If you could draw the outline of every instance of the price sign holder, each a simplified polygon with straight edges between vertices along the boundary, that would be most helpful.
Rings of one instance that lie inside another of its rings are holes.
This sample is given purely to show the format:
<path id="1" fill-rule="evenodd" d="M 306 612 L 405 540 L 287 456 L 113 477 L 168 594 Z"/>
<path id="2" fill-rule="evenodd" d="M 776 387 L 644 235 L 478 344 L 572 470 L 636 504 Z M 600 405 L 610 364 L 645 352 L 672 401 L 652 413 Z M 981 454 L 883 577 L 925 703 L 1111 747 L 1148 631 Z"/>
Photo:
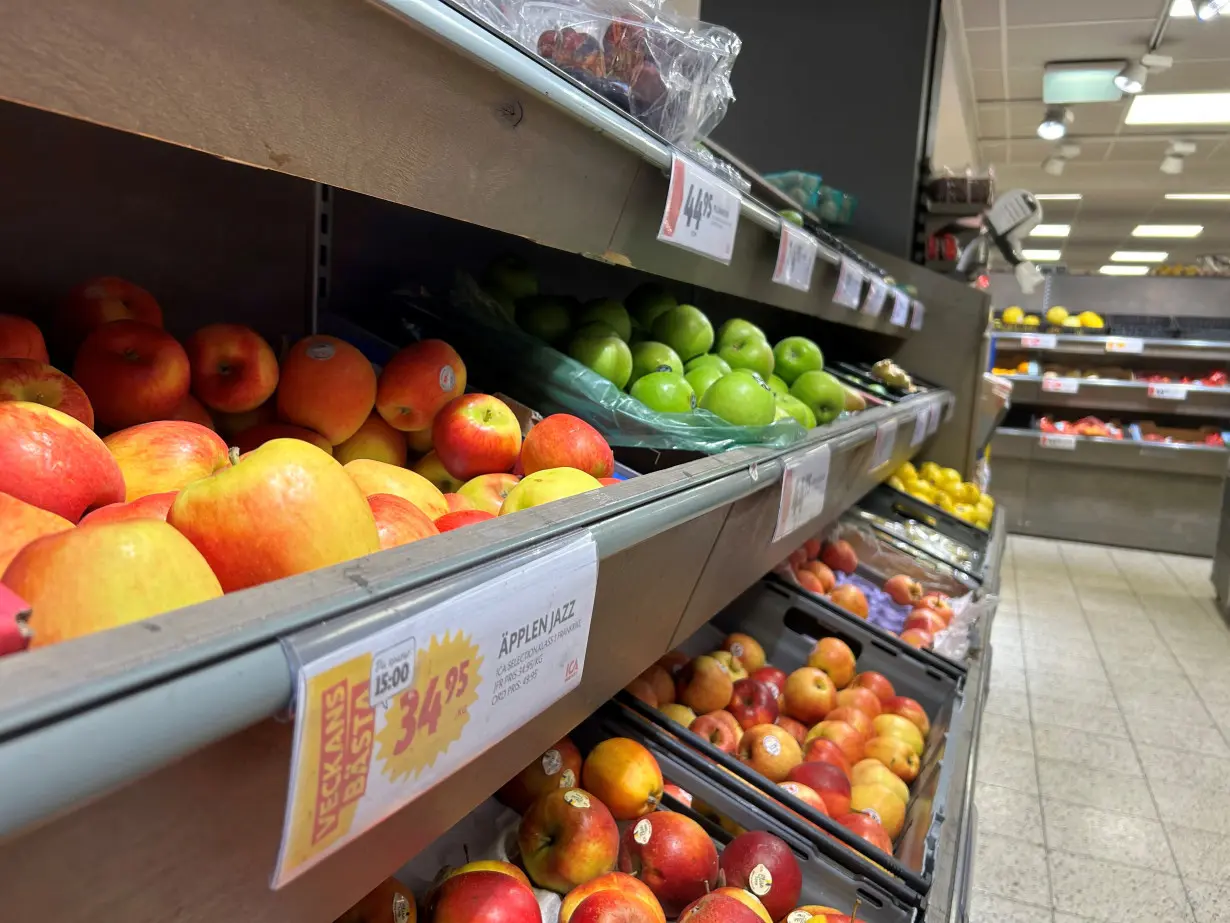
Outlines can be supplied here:
<path id="1" fill-rule="evenodd" d="M 922 329 L 925 310 L 925 306 L 920 302 L 916 300 L 912 302 L 912 312 L 910 325 L 911 329 L 917 331 Z"/>
<path id="2" fill-rule="evenodd" d="M 1109 353 L 1129 353 L 1138 354 L 1143 352 L 1144 348 L 1144 340 L 1139 338 L 1111 337 L 1106 340 L 1105 347 L 1105 351 Z"/>
<path id="3" fill-rule="evenodd" d="M 1050 377 L 1042 379 L 1041 386 L 1041 391 L 1049 393 L 1078 394 L 1080 386 L 1080 380 L 1072 378 Z"/>
<path id="4" fill-rule="evenodd" d="M 862 312 L 874 317 L 880 316 L 886 303 L 890 288 L 880 277 L 869 277 L 869 284 L 866 298 L 862 308 Z"/>
<path id="5" fill-rule="evenodd" d="M 894 300 L 894 306 L 890 318 L 890 323 L 896 326 L 905 326 L 909 319 L 911 299 L 903 292 L 895 290 L 893 294 Z"/>
<path id="6" fill-rule="evenodd" d="M 776 526 L 773 538 L 774 542 L 796 531 L 805 524 L 814 520 L 823 513 L 832 452 L 828 444 L 821 444 L 806 451 L 786 457 Z"/>
<path id="7" fill-rule="evenodd" d="M 929 434 L 929 425 L 931 413 L 929 405 L 915 411 L 913 432 L 911 438 L 911 447 L 918 446 Z"/>
<path id="8" fill-rule="evenodd" d="M 874 471 L 891 461 L 895 445 L 898 428 L 898 422 L 895 418 L 878 424 L 876 438 L 870 470 Z"/>
<path id="9" fill-rule="evenodd" d="M 819 244 L 815 237 L 783 218 L 780 223 L 779 250 L 772 281 L 805 292 L 809 291 L 815 263 L 818 254 Z"/>
<path id="10" fill-rule="evenodd" d="M 1181 384 L 1159 383 L 1148 384 L 1147 394 L 1149 398 L 1166 400 L 1183 401 L 1187 399 L 1189 387 Z"/>
<path id="11" fill-rule="evenodd" d="M 1042 434 L 1039 438 L 1039 443 L 1040 447 L 1048 449 L 1063 450 L 1071 451 L 1076 449 L 1076 436 L 1068 434 Z"/>
<path id="12" fill-rule="evenodd" d="M 862 300 L 862 293 L 865 274 L 862 268 L 849 258 L 842 256 L 838 279 L 833 299 L 834 303 L 857 311 Z"/>
<path id="13" fill-rule="evenodd" d="M 1024 348 L 1037 349 L 1055 349 L 1058 344 L 1057 336 L 1053 334 L 1026 334 L 1021 336 L 1021 345 Z"/>
<path id="14" fill-rule="evenodd" d="M 516 555 L 416 594 L 418 603 L 390 603 L 363 619 L 338 619 L 282 640 L 295 676 L 295 735 L 282 840 L 271 885 L 280 888 L 355 839 L 508 736 L 581 683 L 598 574 L 598 555 L 592 536 L 586 531 Z"/>
<path id="15" fill-rule="evenodd" d="M 667 200 L 658 236 L 659 240 L 679 246 L 726 264 L 731 261 L 740 212 L 741 198 L 737 192 L 715 176 L 686 158 L 674 153 Z"/>

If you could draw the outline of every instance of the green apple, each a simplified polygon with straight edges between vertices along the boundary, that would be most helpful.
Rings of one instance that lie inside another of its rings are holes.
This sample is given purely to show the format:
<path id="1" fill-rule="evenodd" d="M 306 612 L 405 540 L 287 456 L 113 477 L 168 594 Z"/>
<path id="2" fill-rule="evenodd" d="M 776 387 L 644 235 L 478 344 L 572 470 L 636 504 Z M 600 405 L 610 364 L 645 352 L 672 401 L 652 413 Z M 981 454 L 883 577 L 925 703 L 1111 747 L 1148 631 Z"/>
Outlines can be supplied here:
<path id="1" fill-rule="evenodd" d="M 712 383 L 703 396 L 700 405 L 704 409 L 735 425 L 759 426 L 771 424 L 775 418 L 776 404 L 773 394 L 757 376 L 748 370 L 738 369 Z"/>
<path id="2" fill-rule="evenodd" d="M 723 377 L 725 373 L 718 367 L 712 364 L 706 364 L 686 372 L 684 377 L 691 385 L 698 399 L 702 399 L 707 390 L 714 382 Z"/>
<path id="3" fill-rule="evenodd" d="M 804 223 L 802 214 L 796 210 L 790 209 L 779 211 L 779 215 L 784 219 L 798 226 L 802 227 Z"/>
<path id="4" fill-rule="evenodd" d="M 595 323 L 578 330 L 568 345 L 568 354 L 614 384 L 622 390 L 627 384 L 632 374 L 632 355 L 629 347 L 607 324 Z"/>
<path id="5" fill-rule="evenodd" d="M 667 345 L 654 341 L 642 341 L 632 344 L 631 351 L 633 362 L 632 375 L 628 385 L 630 385 L 643 376 L 656 371 L 670 371 L 682 376 L 684 369 L 683 362 L 677 353 Z"/>
<path id="6" fill-rule="evenodd" d="M 775 374 L 770 374 L 766 380 L 768 387 L 777 395 L 784 395 L 789 394 L 789 386 L 782 378 Z"/>
<path id="7" fill-rule="evenodd" d="M 810 408 L 800 400 L 789 394 L 778 395 L 776 399 L 778 410 L 784 412 L 795 420 L 806 429 L 814 428 L 817 424 L 816 417 Z"/>
<path id="8" fill-rule="evenodd" d="M 642 376 L 631 387 L 630 394 L 651 409 L 662 413 L 679 413 L 690 412 L 695 409 L 697 402 L 694 390 L 684 377 L 674 372 L 666 371 L 655 371 Z"/>
<path id="9" fill-rule="evenodd" d="M 719 369 L 722 374 L 727 374 L 732 370 L 728 363 L 715 353 L 707 353 L 691 359 L 686 362 L 684 368 L 685 373 L 707 366 L 713 366 Z"/>
<path id="10" fill-rule="evenodd" d="M 800 336 L 792 336 L 781 340 L 774 348 L 775 370 L 789 386 L 802 374 L 809 371 L 822 371 L 824 366 L 823 354 L 817 344 L 811 340 Z"/>
<path id="11" fill-rule="evenodd" d="M 632 330 L 631 318 L 622 304 L 612 299 L 596 299 L 586 303 L 581 310 L 577 320 L 578 326 L 594 322 L 602 322 L 608 324 L 625 343 L 630 339 Z"/>
<path id="12" fill-rule="evenodd" d="M 716 344 L 718 351 L 723 347 L 736 340 L 743 340 L 753 337 L 768 341 L 762 329 L 748 321 L 736 317 L 723 323 L 717 331 Z"/>
<path id="13" fill-rule="evenodd" d="M 516 308 L 516 320 L 519 326 L 528 333 L 553 345 L 566 341 L 571 327 L 571 316 L 564 300 L 553 296 L 539 295 L 531 295 L 518 301 Z"/>
<path id="14" fill-rule="evenodd" d="M 538 281 L 535 274 L 524 261 L 514 256 L 508 255 L 493 260 L 486 269 L 484 277 L 484 286 L 489 290 L 497 289 L 507 293 L 514 301 L 538 293 Z"/>
<path id="15" fill-rule="evenodd" d="M 714 331 L 707 317 L 697 308 L 691 305 L 678 305 L 660 314 L 654 322 L 652 330 L 654 338 L 671 346 L 685 361 L 707 353 L 714 344 Z"/>
<path id="16" fill-rule="evenodd" d="M 663 312 L 677 305 L 676 297 L 656 283 L 646 283 L 639 286 L 625 298 L 625 305 L 632 317 L 643 330 L 648 331 L 652 328 L 654 320 Z"/>
<path id="17" fill-rule="evenodd" d="M 834 420 L 845 408 L 845 391 L 839 381 L 824 371 L 808 371 L 799 376 L 791 387 L 791 395 L 804 403 L 814 414 L 818 425 L 824 425 Z"/>
<path id="18" fill-rule="evenodd" d="M 731 366 L 732 370 L 745 369 L 755 372 L 766 381 L 774 370 L 774 357 L 773 350 L 765 339 L 755 335 L 749 335 L 745 337 L 733 339 L 719 349 L 718 355 Z"/>

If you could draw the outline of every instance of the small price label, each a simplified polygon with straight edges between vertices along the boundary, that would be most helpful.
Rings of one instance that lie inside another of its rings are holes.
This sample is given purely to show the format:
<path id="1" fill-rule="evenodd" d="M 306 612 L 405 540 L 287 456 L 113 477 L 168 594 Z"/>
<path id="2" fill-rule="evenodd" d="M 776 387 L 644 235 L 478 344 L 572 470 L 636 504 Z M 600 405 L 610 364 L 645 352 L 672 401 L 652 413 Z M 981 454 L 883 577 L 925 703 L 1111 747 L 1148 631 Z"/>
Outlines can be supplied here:
<path id="1" fill-rule="evenodd" d="M 1039 443 L 1040 447 L 1048 449 L 1066 450 L 1070 451 L 1076 449 L 1076 436 L 1068 434 L 1042 434 L 1039 438 Z"/>
<path id="2" fill-rule="evenodd" d="M 1181 384 L 1153 383 L 1148 385 L 1147 393 L 1149 398 L 1178 401 L 1186 400 L 1189 388 Z"/>
<path id="3" fill-rule="evenodd" d="M 1041 389 L 1043 392 L 1067 394 L 1078 394 L 1081 380 L 1072 378 L 1046 377 L 1041 381 Z"/>
<path id="4" fill-rule="evenodd" d="M 884 309 L 890 289 L 883 279 L 874 276 L 869 278 L 869 284 L 866 298 L 862 308 L 862 312 L 874 317 L 878 317 Z"/>
<path id="5" fill-rule="evenodd" d="M 838 280 L 833 300 L 837 304 L 856 310 L 858 309 L 862 300 L 862 292 L 865 275 L 863 269 L 849 258 L 842 256 Z"/>
<path id="6" fill-rule="evenodd" d="M 1105 347 L 1106 352 L 1111 353 L 1142 353 L 1144 349 L 1144 339 L 1136 338 L 1111 337 L 1106 340 Z"/>
<path id="7" fill-rule="evenodd" d="M 890 317 L 890 323 L 896 326 L 905 326 L 909 319 L 911 299 L 904 292 L 898 291 L 894 291 L 893 295 L 894 299 L 894 305 Z"/>
<path id="8" fill-rule="evenodd" d="M 777 541 L 819 517 L 824 508 L 831 457 L 830 446 L 826 443 L 786 458 L 777 521 L 773 541 Z"/>
<path id="9" fill-rule="evenodd" d="M 1057 347 L 1058 343 L 1057 336 L 1053 334 L 1026 334 L 1021 336 L 1021 347 L 1031 349 L 1053 349 Z"/>
<path id="10" fill-rule="evenodd" d="M 581 683 L 598 573 L 597 551 L 591 535 L 586 533 L 558 541 L 555 546 L 493 565 L 490 578 L 425 609 L 408 606 L 406 617 L 366 636 L 317 653 L 318 632 L 314 630 L 283 640 L 296 669 L 296 718 L 289 793 L 273 887 L 279 888 L 343 847 L 514 732 Z"/>
<path id="11" fill-rule="evenodd" d="M 724 263 L 731 261 L 740 212 L 741 198 L 736 191 L 698 165 L 675 153 L 673 157 L 668 196 L 658 238 Z"/>
<path id="12" fill-rule="evenodd" d="M 876 435 L 876 440 L 870 470 L 875 471 L 891 461 L 895 446 L 898 428 L 898 423 L 896 419 L 890 419 L 879 424 Z"/>
<path id="13" fill-rule="evenodd" d="M 921 302 L 916 300 L 912 302 L 912 310 L 910 328 L 916 331 L 921 330 L 923 326 L 925 307 Z"/>
<path id="14" fill-rule="evenodd" d="M 815 237 L 782 218 L 780 225 L 779 250 L 772 281 L 805 292 L 809 291 L 815 263 L 818 254 L 819 244 Z"/>
<path id="15" fill-rule="evenodd" d="M 920 444 L 928 436 L 928 428 L 930 420 L 930 407 L 925 407 L 915 412 L 914 425 L 910 445 L 914 447 Z"/>

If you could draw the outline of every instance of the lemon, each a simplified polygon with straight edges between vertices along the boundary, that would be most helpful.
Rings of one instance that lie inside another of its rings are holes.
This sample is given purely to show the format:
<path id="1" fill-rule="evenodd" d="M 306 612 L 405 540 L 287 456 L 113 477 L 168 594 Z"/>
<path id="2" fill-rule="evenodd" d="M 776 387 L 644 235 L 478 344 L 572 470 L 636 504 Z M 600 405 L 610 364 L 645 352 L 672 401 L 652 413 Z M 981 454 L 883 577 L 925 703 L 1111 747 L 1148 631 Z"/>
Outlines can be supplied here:
<path id="1" fill-rule="evenodd" d="M 906 481 L 918 479 L 918 471 L 910 461 L 906 461 L 900 465 L 898 469 L 894 472 L 896 476 Z"/>
<path id="2" fill-rule="evenodd" d="M 974 506 L 978 503 L 981 497 L 981 493 L 977 485 L 971 482 L 963 482 L 960 486 L 960 501 Z"/>
<path id="3" fill-rule="evenodd" d="M 905 485 L 901 479 L 895 475 L 891 475 L 886 481 L 889 486 L 899 491 L 905 492 Z"/>
<path id="4" fill-rule="evenodd" d="M 1062 321 L 1062 326 L 1066 328 L 1075 328 L 1079 329 L 1082 325 L 1080 321 L 1077 317 L 1069 316 Z"/>
<path id="5" fill-rule="evenodd" d="M 1040 326 L 1040 318 L 1035 315 L 1026 315 L 1023 319 L 1021 323 L 1026 326 Z"/>
<path id="6" fill-rule="evenodd" d="M 920 481 L 913 485 L 908 491 L 911 495 L 928 503 L 933 503 L 937 493 L 936 489 L 926 482 Z"/>
<path id="7" fill-rule="evenodd" d="M 1054 326 L 1062 326 L 1069 315 L 1067 309 L 1061 306 L 1054 306 L 1047 310 L 1045 316 L 1048 323 Z"/>
<path id="8" fill-rule="evenodd" d="M 936 484 L 952 492 L 952 488 L 960 485 L 962 479 L 960 473 L 954 469 L 945 467 L 941 469 L 939 475 L 935 480 Z"/>
<path id="9" fill-rule="evenodd" d="M 952 496 L 946 491 L 941 489 L 936 491 L 934 504 L 944 510 L 950 512 L 955 508 L 956 502 Z"/>
<path id="10" fill-rule="evenodd" d="M 979 514 L 975 516 L 974 523 L 977 527 L 984 530 L 990 530 L 991 517 Z"/>
<path id="11" fill-rule="evenodd" d="M 931 482 L 938 481 L 941 470 L 937 463 L 929 461 L 923 463 L 918 470 L 920 479 L 924 481 Z"/>
<path id="12" fill-rule="evenodd" d="M 973 523 L 977 516 L 977 511 L 975 507 L 968 504 L 957 503 L 952 511 L 953 515 L 966 522 Z"/>
<path id="13" fill-rule="evenodd" d="M 1104 321 L 1096 312 L 1090 311 L 1083 311 L 1078 316 L 1081 326 L 1093 329 L 1102 329 L 1104 326 Z"/>
<path id="14" fill-rule="evenodd" d="M 1020 324 L 1024 316 L 1023 310 L 1018 306 L 1011 306 L 1004 310 L 1002 316 L 1002 322 L 1009 324 Z"/>

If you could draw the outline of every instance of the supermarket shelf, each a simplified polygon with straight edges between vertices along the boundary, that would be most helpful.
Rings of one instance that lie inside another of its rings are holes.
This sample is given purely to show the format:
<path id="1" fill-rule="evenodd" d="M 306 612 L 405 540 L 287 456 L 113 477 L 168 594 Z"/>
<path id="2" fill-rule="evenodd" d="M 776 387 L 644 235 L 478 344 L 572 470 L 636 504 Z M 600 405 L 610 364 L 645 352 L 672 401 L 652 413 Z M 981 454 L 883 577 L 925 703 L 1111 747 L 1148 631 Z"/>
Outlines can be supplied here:
<path id="1" fill-rule="evenodd" d="M 225 597 L 219 600 L 12 659 L 0 679 L 0 774 L 25 778 L 22 788 L 0 796 L 0 865 L 13 872 L 5 903 L 22 919 L 54 899 L 72 900 L 105 891 L 115 916 L 163 915 L 205 921 L 243 913 L 246 920 L 331 919 L 505 782 L 508 767 L 527 764 L 677 641 L 686 637 L 917 450 L 911 443 L 915 418 L 948 392 L 937 392 L 847 418 L 790 450 L 739 450 L 645 476 L 595 494 L 583 495 L 354 562 Z M 280 892 L 267 889 L 281 827 L 291 738 L 289 724 L 274 720 L 291 701 L 292 677 L 278 639 L 327 620 L 338 636 L 365 634 L 391 621 L 409 618 L 551 540 L 584 529 L 591 531 L 602 558 L 589 647 L 603 654 L 588 661 L 581 686 L 461 772 Z M 833 454 L 824 513 L 784 540 L 772 543 L 784 460 L 823 441 Z M 897 425 L 891 460 L 869 471 L 878 426 Z M 86 863 L 62 861 L 71 852 L 95 857 Z"/>
<path id="2" fill-rule="evenodd" d="M 367 4 L 346 0 L 307 0 L 301 3 L 231 0 L 168 9 L 154 0 L 73 0 L 53 13 L 35 0 L 22 0 L 6 11 L 6 28 L 0 36 L 0 98 L 9 100 L 488 227 L 566 251 L 580 253 L 845 325 L 906 337 L 908 329 L 833 304 L 837 256 L 829 247 L 817 262 L 809 294 L 772 283 L 780 223 L 774 211 L 750 195 L 741 196 L 741 223 L 731 264 L 723 265 L 656 240 L 666 196 L 670 147 L 619 110 L 529 53 L 438 0 L 390 0 Z M 890 269 L 902 285 L 927 276 L 925 268 L 903 264 Z"/>
<path id="3" fill-rule="evenodd" d="M 1175 359 L 1197 359 L 1230 362 L 1230 343 L 1222 341 L 1159 339 L 1138 339 L 1142 349 L 1138 352 L 1116 350 L 1116 344 L 1126 338 L 1117 337 L 1056 334 L 1054 347 L 1024 346 L 1022 338 L 1048 334 L 1032 334 L 993 332 L 992 337 L 997 349 L 1011 349 L 1079 355 L 1114 355 L 1127 359 L 1136 356 Z"/>
<path id="4" fill-rule="evenodd" d="M 1045 458 L 1050 461 L 1065 464 L 1120 468 L 1138 471 L 1155 471 L 1175 475 L 1222 476 L 1225 472 L 1230 449 L 1215 447 L 1152 443 L 1096 437 L 1073 437 L 1073 449 L 1067 449 L 1042 446 L 1039 431 L 1029 429 L 999 428 L 992 442 L 992 458 Z"/>
<path id="5" fill-rule="evenodd" d="M 992 437 L 995 430 L 1003 420 L 1016 394 L 1015 380 L 984 373 L 979 384 L 977 405 L 975 409 L 973 443 L 978 453 L 984 448 Z"/>
<path id="6" fill-rule="evenodd" d="M 1011 376 L 1013 401 L 1019 405 L 1033 405 L 1074 409 L 1175 414 L 1188 416 L 1230 418 L 1230 388 L 1193 385 L 1167 385 L 1167 389 L 1177 389 L 1175 393 L 1182 395 L 1181 399 L 1149 397 L 1150 386 L 1147 382 L 1106 379 L 1072 378 L 1046 379 L 1034 376 Z M 1077 387 L 1077 393 L 1043 390 L 1045 380 L 1056 380 Z"/>

